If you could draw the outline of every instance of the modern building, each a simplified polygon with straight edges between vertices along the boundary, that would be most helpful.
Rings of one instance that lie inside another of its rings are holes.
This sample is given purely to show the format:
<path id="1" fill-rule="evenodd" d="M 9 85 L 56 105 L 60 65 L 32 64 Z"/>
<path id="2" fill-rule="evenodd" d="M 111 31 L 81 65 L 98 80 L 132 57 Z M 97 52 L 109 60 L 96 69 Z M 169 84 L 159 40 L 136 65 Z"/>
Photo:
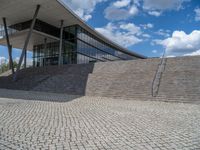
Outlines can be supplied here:
<path id="1" fill-rule="evenodd" d="M 75 14 L 65 5 L 64 0 L 1 0 L 0 9 L 0 18 L 2 18 L 0 21 L 0 45 L 5 45 L 8 47 L 8 51 L 10 55 L 10 61 L 12 64 L 12 48 L 17 48 L 22 49 L 22 54 L 20 58 L 18 69 L 19 70 L 24 59 L 24 67 L 26 67 L 27 51 L 33 51 L 33 64 L 35 67 L 51 65 L 74 64 L 78 64 L 94 62 L 101 61 L 101 62 L 108 61 L 122 60 L 139 59 L 144 59 L 145 57 L 141 55 L 137 54 L 126 49 L 113 42 L 112 40 L 105 37 L 90 27 Z"/>

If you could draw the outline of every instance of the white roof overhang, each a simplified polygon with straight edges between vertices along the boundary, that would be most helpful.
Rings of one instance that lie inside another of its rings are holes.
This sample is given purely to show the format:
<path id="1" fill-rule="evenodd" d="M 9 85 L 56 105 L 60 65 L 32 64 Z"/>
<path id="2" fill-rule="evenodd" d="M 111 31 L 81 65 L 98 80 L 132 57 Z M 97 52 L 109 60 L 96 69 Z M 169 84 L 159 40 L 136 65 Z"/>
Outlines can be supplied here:
<path id="1" fill-rule="evenodd" d="M 0 3 L 0 18 L 6 17 L 8 26 L 11 25 L 22 22 L 26 21 L 31 20 L 34 14 L 37 4 L 41 5 L 41 7 L 37 18 L 47 23 L 57 27 L 60 27 L 60 21 L 64 19 L 64 26 L 68 26 L 78 24 L 89 32 L 105 42 L 122 51 L 136 56 L 138 57 L 145 58 L 144 56 L 131 52 L 115 43 L 111 41 L 99 33 L 97 32 L 89 26 L 75 14 L 66 6 L 62 0 L 1 0 Z M 0 24 L 3 24 L 2 19 L 0 19 Z"/>
<path id="2" fill-rule="evenodd" d="M 57 27 L 60 27 L 60 21 L 63 20 L 64 20 L 64 26 L 66 26 L 76 24 L 78 23 L 77 20 L 72 14 L 66 12 L 68 12 L 69 11 L 56 0 L 1 0 L 0 3 L 0 18 L 5 17 L 7 18 L 7 26 L 22 22 L 27 21 L 32 19 L 37 5 L 39 4 L 41 7 L 38 14 L 37 18 L 45 22 Z M 3 24 L 2 19 L 0 19 L 0 24 Z"/>
<path id="3" fill-rule="evenodd" d="M 45 33 L 34 30 L 33 31 L 33 32 L 28 45 L 27 49 L 30 51 L 34 50 L 33 49 L 34 44 L 35 45 L 44 44 L 45 38 L 47 39 L 47 43 L 52 42 L 58 41 L 59 39 L 59 38 L 46 34 Z M 27 36 L 29 30 L 28 29 L 26 30 L 22 30 L 24 31 L 17 32 L 9 36 L 11 45 L 15 48 L 22 49 L 24 45 L 25 40 Z M 0 45 L 8 46 L 7 45 L 6 38 L 2 38 L 1 40 L 0 38 Z"/>

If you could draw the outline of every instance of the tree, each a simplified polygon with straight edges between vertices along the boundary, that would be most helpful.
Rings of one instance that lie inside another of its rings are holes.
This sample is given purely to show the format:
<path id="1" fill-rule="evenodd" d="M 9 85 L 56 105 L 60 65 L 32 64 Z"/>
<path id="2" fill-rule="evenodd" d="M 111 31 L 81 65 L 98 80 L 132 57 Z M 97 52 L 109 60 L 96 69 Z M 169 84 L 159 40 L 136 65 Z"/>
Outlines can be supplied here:
<path id="1" fill-rule="evenodd" d="M 5 64 L 2 64 L 0 68 L 0 72 L 3 73 L 9 70 L 9 64 L 7 63 L 3 63 Z"/>
<path id="2" fill-rule="evenodd" d="M 0 65 L 0 74 L 5 72 L 9 70 L 9 63 L 4 63 Z M 17 68 L 18 64 L 16 61 L 13 61 L 13 67 L 16 68 Z"/>
<path id="3" fill-rule="evenodd" d="M 16 61 L 13 61 L 13 67 L 16 68 L 17 68 L 18 64 Z"/>

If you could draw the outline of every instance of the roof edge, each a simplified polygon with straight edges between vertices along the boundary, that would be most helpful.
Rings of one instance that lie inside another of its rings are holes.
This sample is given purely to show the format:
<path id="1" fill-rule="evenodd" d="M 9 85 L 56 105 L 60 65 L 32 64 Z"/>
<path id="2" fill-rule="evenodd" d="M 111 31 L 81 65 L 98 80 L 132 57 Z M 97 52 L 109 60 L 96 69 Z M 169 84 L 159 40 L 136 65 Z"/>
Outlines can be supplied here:
<path id="1" fill-rule="evenodd" d="M 133 55 L 140 58 L 144 59 L 149 58 L 145 56 L 131 51 L 126 48 L 123 47 L 116 43 L 117 42 L 112 41 L 100 33 L 95 30 L 95 29 L 90 26 L 82 19 L 76 14 L 71 10 L 73 9 L 71 9 L 61 0 L 56 0 L 57 2 L 61 4 L 64 8 L 79 21 L 89 29 L 93 31 L 96 34 L 101 37 L 102 37 L 102 39 L 111 43 L 112 45 L 113 46 L 117 48 L 121 51 L 126 53 L 130 55 Z"/>

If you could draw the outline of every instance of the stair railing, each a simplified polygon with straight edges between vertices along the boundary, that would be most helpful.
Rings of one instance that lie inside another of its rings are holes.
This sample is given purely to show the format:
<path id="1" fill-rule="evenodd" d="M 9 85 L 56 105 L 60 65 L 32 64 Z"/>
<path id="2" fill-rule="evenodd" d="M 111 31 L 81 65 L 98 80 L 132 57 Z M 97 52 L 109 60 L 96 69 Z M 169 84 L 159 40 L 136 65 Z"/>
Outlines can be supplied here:
<path id="1" fill-rule="evenodd" d="M 162 55 L 160 63 L 159 63 L 155 74 L 154 77 L 152 84 L 152 88 L 151 89 L 152 93 L 152 97 L 156 97 L 158 94 L 159 89 L 161 81 L 161 79 L 165 69 L 167 59 L 165 57 L 165 49 L 163 52 L 163 55 Z"/>

